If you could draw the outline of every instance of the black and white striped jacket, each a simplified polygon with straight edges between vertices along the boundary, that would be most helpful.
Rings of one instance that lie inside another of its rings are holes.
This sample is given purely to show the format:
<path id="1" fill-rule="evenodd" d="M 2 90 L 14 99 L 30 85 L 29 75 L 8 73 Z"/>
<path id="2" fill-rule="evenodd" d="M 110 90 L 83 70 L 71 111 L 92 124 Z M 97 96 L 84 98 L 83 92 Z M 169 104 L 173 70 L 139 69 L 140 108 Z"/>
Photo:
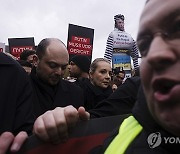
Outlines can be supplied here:
<path id="1" fill-rule="evenodd" d="M 111 63 L 113 53 L 113 49 L 115 48 L 120 49 L 127 49 L 131 51 L 130 55 L 133 60 L 134 69 L 136 70 L 139 66 L 138 65 L 138 56 L 139 58 L 138 48 L 136 43 L 132 37 L 131 36 L 131 35 L 123 31 L 121 31 L 116 28 L 115 27 L 114 31 L 112 31 L 109 35 L 108 39 L 107 40 L 106 48 L 105 52 L 104 57 L 105 58 L 109 60 Z"/>

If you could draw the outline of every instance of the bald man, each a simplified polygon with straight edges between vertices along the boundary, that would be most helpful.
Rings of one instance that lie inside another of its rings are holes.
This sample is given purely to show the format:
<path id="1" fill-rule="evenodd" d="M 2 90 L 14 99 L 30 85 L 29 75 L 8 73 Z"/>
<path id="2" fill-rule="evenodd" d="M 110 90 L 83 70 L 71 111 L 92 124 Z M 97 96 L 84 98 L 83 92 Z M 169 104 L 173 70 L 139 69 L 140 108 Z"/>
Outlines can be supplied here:
<path id="1" fill-rule="evenodd" d="M 76 108 L 83 105 L 83 96 L 82 91 L 79 87 L 74 85 L 74 84 L 69 82 L 62 79 L 62 77 L 67 66 L 69 61 L 69 57 L 68 52 L 65 45 L 64 44 L 61 40 L 54 38 L 47 38 L 42 40 L 39 44 L 37 48 L 36 55 L 34 55 L 33 59 L 35 67 L 32 71 L 30 75 L 34 92 L 34 99 L 35 115 L 36 117 L 42 114 L 48 110 L 54 109 L 56 107 L 63 107 L 68 105 L 72 105 Z"/>

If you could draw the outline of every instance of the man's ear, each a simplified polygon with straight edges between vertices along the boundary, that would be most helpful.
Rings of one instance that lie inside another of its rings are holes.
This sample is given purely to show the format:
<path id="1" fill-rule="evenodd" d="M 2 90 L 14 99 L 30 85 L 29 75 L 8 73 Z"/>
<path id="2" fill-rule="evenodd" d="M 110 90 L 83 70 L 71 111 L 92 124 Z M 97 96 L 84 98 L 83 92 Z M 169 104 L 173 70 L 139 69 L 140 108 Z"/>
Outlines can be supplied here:
<path id="1" fill-rule="evenodd" d="M 33 55 L 33 64 L 36 68 L 39 62 L 39 57 L 38 59 L 37 55 Z"/>

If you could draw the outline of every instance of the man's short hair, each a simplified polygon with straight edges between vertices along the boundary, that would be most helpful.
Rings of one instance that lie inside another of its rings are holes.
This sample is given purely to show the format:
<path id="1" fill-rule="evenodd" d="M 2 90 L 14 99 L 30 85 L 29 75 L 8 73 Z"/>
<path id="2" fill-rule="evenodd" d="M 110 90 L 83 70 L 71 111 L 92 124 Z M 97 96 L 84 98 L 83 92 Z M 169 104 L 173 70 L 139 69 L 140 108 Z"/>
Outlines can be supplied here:
<path id="1" fill-rule="evenodd" d="M 36 51 L 35 50 L 31 50 L 27 49 L 23 51 L 20 55 L 20 60 L 25 60 L 26 61 L 30 55 L 32 55 L 36 54 Z"/>
<path id="2" fill-rule="evenodd" d="M 38 45 L 36 51 L 36 55 L 37 55 L 39 59 L 41 59 L 45 53 L 47 47 L 50 43 L 50 39 L 46 38 L 42 40 L 41 41 Z"/>
<path id="3" fill-rule="evenodd" d="M 46 50 L 46 49 L 50 44 L 52 40 L 58 40 L 59 41 L 66 47 L 64 43 L 59 39 L 55 38 L 46 38 L 42 40 L 41 41 L 38 45 L 36 50 L 36 54 L 40 60 L 45 54 Z"/>
<path id="4" fill-rule="evenodd" d="M 120 14 L 114 16 L 114 21 L 115 21 L 119 19 L 123 20 L 124 22 L 125 17 L 124 19 L 124 15 Z"/>

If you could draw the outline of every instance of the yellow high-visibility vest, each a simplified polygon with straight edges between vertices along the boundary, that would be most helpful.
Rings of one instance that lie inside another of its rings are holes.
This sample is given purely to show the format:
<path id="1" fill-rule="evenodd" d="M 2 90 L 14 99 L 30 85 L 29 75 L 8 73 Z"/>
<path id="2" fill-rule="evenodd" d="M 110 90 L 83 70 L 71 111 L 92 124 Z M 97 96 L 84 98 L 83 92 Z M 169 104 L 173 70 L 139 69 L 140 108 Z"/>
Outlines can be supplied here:
<path id="1" fill-rule="evenodd" d="M 142 130 L 143 129 L 141 125 L 138 122 L 133 116 L 129 116 L 131 117 L 126 118 L 121 125 L 119 129 L 119 133 L 118 134 L 113 140 L 108 147 L 105 152 L 105 154 L 124 154 L 126 150 L 129 145 Z"/>

